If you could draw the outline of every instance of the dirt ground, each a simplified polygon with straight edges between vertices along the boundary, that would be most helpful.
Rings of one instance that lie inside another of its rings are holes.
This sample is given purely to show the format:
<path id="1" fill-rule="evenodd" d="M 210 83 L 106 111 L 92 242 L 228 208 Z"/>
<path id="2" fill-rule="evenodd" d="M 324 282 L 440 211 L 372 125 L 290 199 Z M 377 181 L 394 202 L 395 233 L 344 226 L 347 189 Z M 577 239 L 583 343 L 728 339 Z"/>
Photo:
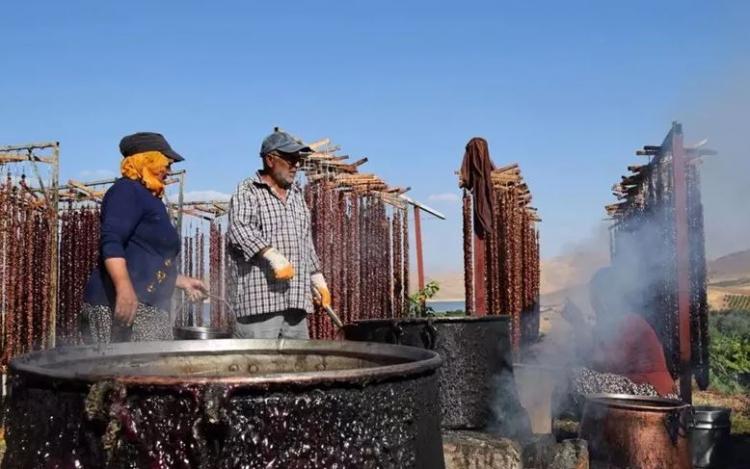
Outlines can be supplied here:
<path id="1" fill-rule="evenodd" d="M 750 436 L 750 396 L 741 394 L 731 395 L 727 395 L 714 391 L 697 391 L 694 393 L 693 400 L 694 405 L 710 405 L 714 406 L 727 407 L 732 409 L 732 433 L 740 435 L 745 434 Z"/>

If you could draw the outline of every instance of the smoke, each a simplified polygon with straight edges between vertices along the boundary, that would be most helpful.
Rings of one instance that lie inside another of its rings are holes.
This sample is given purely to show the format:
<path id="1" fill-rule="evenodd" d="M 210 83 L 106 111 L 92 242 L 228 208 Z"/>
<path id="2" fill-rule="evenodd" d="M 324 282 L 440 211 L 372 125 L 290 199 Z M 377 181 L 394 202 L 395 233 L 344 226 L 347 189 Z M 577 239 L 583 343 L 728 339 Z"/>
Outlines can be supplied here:
<path id="1" fill-rule="evenodd" d="M 525 351 L 523 364 L 504 370 L 495 377 L 493 384 L 496 391 L 492 405 L 494 421 L 489 430 L 503 436 L 522 439 L 530 435 L 533 426 L 535 431 L 543 433 L 551 431 L 549 422 L 545 422 L 545 415 L 558 415 L 560 411 L 553 393 L 566 394 L 568 386 L 564 371 L 577 365 L 582 361 L 578 347 L 575 328 L 559 314 L 567 302 L 569 308 L 577 308 L 588 321 L 593 316 L 589 302 L 588 283 L 593 273 L 609 263 L 609 228 L 603 223 L 593 229 L 589 236 L 579 242 L 569 244 L 564 249 L 565 255 L 543 261 L 541 268 L 541 303 L 551 310 L 543 314 L 542 328 L 543 340 Z"/>
<path id="2" fill-rule="evenodd" d="M 565 248 L 566 255 L 543 262 L 542 268 L 542 304 L 554 307 L 547 317 L 543 340 L 528 349 L 523 362 L 543 372 L 545 368 L 551 371 L 546 377 L 528 378 L 528 387 L 540 389 L 545 378 L 555 379 L 555 394 L 564 395 L 568 393 L 568 377 L 565 371 L 575 366 L 589 366 L 591 350 L 581 346 L 586 340 L 586 330 L 594 321 L 590 299 L 589 283 L 593 274 L 602 267 L 612 263 L 615 274 L 609 277 L 608 285 L 600 286 L 597 292 L 607 305 L 618 305 L 616 313 L 641 313 L 667 343 L 673 335 L 665 313 L 673 299 L 676 278 L 668 266 L 675 265 L 670 244 L 674 232 L 665 202 L 628 231 L 618 233 L 614 259 L 610 259 L 610 242 L 609 223 L 598 226 L 588 239 Z M 731 74 L 715 86 L 706 87 L 717 91 L 685 101 L 691 109 L 676 118 L 682 122 L 686 146 L 708 139 L 706 147 L 718 151 L 718 156 L 707 156 L 699 163 L 707 258 L 713 258 L 750 248 L 750 215 L 746 207 L 750 199 L 750 145 L 746 140 L 750 134 L 750 121 L 746 118 L 750 103 L 750 89 L 746 86 L 750 72 Z M 597 328 L 597 339 L 606 342 L 617 340 L 623 332 L 616 328 Z M 559 415 L 566 403 L 552 396 L 553 415 Z M 512 393 L 523 395 L 527 390 L 515 375 Z M 510 394 L 508 376 L 498 376 L 504 395 Z M 495 406 L 497 417 L 500 421 L 505 410 L 499 401 Z M 581 325 L 562 317 L 580 316 L 583 320 Z M 633 142 L 633 147 L 662 142 Z M 664 134 L 668 131 L 668 123 L 664 123 Z M 603 181 L 602 191 L 608 188 Z"/>
<path id="3" fill-rule="evenodd" d="M 665 326 L 658 316 L 664 311 L 652 307 L 673 285 L 674 277 L 665 266 L 674 265 L 674 260 L 669 257 L 673 251 L 669 245 L 672 228 L 668 209 L 656 207 L 627 230 L 618 232 L 615 245 L 610 247 L 609 225 L 602 224 L 587 240 L 570 247 L 566 260 L 567 277 L 558 284 L 559 290 L 547 295 L 547 304 L 553 301 L 554 307 L 546 316 L 544 335 L 541 341 L 528 347 L 523 356 L 524 370 L 514 369 L 517 391 L 525 408 L 530 412 L 532 423 L 538 427 L 545 417 L 538 410 L 546 405 L 553 417 L 570 411 L 577 412 L 582 400 L 571 398 L 571 371 L 578 367 L 594 368 L 592 351 L 593 339 L 607 343 L 614 343 L 621 338 L 622 330 L 618 325 L 623 315 L 630 313 L 642 314 L 657 330 Z M 602 379 L 602 385 L 628 382 Z M 535 402 L 525 402 L 530 396 L 535 396 Z M 584 375 L 594 380 L 597 374 Z M 620 384 L 618 389 L 627 390 L 627 386 Z M 609 265 L 605 275 L 600 269 Z M 610 248 L 615 252 L 610 260 Z"/>
<path id="4" fill-rule="evenodd" d="M 526 407 L 521 401 L 521 394 L 514 371 L 509 365 L 501 369 L 492 379 L 493 398 L 490 404 L 492 412 L 492 417 L 488 425 L 487 431 L 500 436 L 517 440 L 523 440 L 531 436 L 532 432 L 530 417 Z"/>
<path id="5" fill-rule="evenodd" d="M 742 250 L 750 249 L 750 213 L 746 207 L 750 198 L 750 141 L 750 121 L 747 117 L 750 106 L 750 87 L 746 86 L 750 78 L 750 69 L 740 69 L 725 74 L 716 82 L 703 87 L 712 90 L 687 103 L 690 109 L 684 113 L 683 125 L 687 145 L 708 138 L 706 147 L 718 151 L 718 155 L 705 157 L 700 167 L 704 212 L 707 258 L 711 259 Z"/>
<path id="6" fill-rule="evenodd" d="M 546 302 L 544 297 L 542 302 L 550 305 L 551 301 L 559 300 L 559 296 L 554 294 L 581 287 L 586 284 L 596 270 L 609 263 L 609 232 L 607 224 L 601 223 L 595 227 L 588 236 L 577 242 L 569 244 L 563 247 L 564 255 L 542 261 L 541 272 L 541 283 L 540 288 L 542 296 L 546 296 L 551 300 Z"/>

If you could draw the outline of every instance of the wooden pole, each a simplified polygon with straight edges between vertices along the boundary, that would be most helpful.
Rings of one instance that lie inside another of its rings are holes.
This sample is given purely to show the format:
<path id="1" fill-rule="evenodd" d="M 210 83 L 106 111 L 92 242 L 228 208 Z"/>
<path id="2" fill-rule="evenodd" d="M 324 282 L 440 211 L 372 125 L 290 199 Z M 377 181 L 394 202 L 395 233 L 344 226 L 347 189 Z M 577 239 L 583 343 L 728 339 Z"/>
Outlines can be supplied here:
<path id="1" fill-rule="evenodd" d="M 51 261 L 50 282 L 50 298 L 49 323 L 47 345 L 48 348 L 54 348 L 56 344 L 56 327 L 58 302 L 59 268 L 58 236 L 59 214 L 59 167 L 60 153 L 59 142 L 55 142 L 53 149 L 52 177 L 50 191 L 51 189 L 51 211 L 50 216 L 51 228 L 50 263 Z"/>
<path id="2" fill-rule="evenodd" d="M 690 258 L 688 234 L 687 193 L 687 180 L 684 143 L 681 125 L 675 122 L 672 127 L 671 138 L 673 174 L 673 183 L 675 210 L 676 258 L 677 289 L 679 333 L 680 369 L 680 395 L 682 400 L 687 403 L 692 403 L 692 370 L 690 316 Z"/>
<path id="3" fill-rule="evenodd" d="M 415 205 L 414 208 L 415 233 L 417 264 L 418 274 L 418 286 L 419 290 L 423 290 L 425 288 L 422 243 L 421 231 L 420 208 Z"/>

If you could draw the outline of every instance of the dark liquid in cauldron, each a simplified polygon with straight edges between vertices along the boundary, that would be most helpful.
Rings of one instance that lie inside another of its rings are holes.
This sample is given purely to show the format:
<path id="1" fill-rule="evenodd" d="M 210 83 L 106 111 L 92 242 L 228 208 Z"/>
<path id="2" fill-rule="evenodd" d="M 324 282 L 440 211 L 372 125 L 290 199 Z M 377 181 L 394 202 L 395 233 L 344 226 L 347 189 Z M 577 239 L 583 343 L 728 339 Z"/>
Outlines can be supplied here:
<path id="1" fill-rule="evenodd" d="M 411 379 L 359 380 L 310 386 L 300 382 L 273 383 L 260 387 L 226 383 L 190 383 L 177 386 L 101 381 L 94 385 L 68 380 L 40 380 L 37 375 L 15 374 L 11 381 L 7 437 L 8 449 L 2 468 L 236 468 L 376 468 L 443 467 L 440 441 L 435 369 L 423 370 Z"/>

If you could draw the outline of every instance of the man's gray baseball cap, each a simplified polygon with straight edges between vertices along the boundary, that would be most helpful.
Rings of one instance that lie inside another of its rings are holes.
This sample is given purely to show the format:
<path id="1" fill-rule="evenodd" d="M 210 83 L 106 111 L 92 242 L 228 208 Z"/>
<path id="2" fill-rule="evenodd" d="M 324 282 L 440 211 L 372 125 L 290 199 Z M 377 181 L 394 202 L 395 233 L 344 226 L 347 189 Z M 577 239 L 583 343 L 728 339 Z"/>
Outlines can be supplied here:
<path id="1" fill-rule="evenodd" d="M 313 153 L 313 150 L 299 139 L 296 138 L 286 132 L 277 130 L 264 139 L 261 146 L 260 155 L 262 157 L 273 151 L 277 151 L 288 154 L 303 153 Z"/>

